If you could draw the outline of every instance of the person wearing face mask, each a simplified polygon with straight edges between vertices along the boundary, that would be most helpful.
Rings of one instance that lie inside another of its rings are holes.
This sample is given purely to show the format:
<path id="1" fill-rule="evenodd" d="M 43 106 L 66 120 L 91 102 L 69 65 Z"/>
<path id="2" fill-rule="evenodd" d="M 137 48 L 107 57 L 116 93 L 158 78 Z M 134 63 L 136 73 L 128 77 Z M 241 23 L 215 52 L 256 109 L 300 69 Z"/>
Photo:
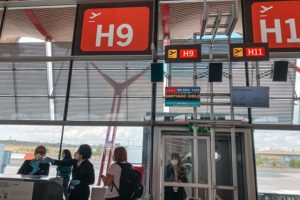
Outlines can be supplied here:
<path id="1" fill-rule="evenodd" d="M 93 184 L 95 180 L 95 177 L 93 165 L 89 160 L 90 159 L 92 154 L 92 150 L 90 146 L 86 144 L 82 144 L 79 148 L 74 156 L 75 159 L 67 160 L 54 160 L 48 157 L 47 156 L 46 160 L 54 165 L 63 166 L 72 166 L 72 180 L 71 180 L 68 188 L 69 196 L 69 200 L 88 200 L 89 198 L 90 192 L 89 185 Z"/>
<path id="2" fill-rule="evenodd" d="M 165 177 L 164 177 L 166 182 L 187 182 L 187 179 L 183 169 L 181 159 L 178 153 L 173 153 L 172 152 L 171 157 L 169 164 L 165 167 Z M 169 187 L 165 187 L 165 200 L 185 200 L 187 197 L 185 190 L 183 187 L 171 187 L 167 186 Z"/>
<path id="3" fill-rule="evenodd" d="M 44 160 L 44 158 L 46 154 L 46 148 L 43 146 L 41 145 L 37 147 L 36 148 L 34 152 L 35 159 L 31 160 L 25 160 L 21 167 L 18 171 L 17 174 L 28 175 L 46 175 L 46 177 L 49 173 L 49 167 L 50 167 L 49 163 L 45 163 Z"/>
<path id="4" fill-rule="evenodd" d="M 63 187 L 64 191 L 63 191 L 65 199 L 66 200 L 68 200 L 68 187 L 70 179 L 71 169 L 72 171 L 72 166 L 58 166 L 57 169 L 58 174 L 63 180 Z M 62 152 L 62 160 L 65 161 L 72 160 L 72 158 L 70 150 L 66 149 L 65 148 Z"/>

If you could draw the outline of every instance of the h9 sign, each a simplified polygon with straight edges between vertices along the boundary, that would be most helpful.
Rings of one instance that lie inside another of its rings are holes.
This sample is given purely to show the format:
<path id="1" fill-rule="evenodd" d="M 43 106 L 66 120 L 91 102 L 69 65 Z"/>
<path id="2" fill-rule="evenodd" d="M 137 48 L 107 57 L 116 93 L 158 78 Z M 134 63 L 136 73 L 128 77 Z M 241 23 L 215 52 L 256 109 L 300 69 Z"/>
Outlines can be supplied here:
<path id="1" fill-rule="evenodd" d="M 263 43 L 268 43 L 270 51 L 299 51 L 300 49 L 300 1 L 295 1 L 291 0 L 283 1 L 273 0 L 269 1 L 253 0 L 244 0 L 244 6 L 245 32 L 246 42 Z"/>
<path id="2" fill-rule="evenodd" d="M 76 55 L 114 55 L 151 54 L 152 24 L 152 2 L 139 2 L 133 3 L 129 3 L 90 4 L 82 4 L 78 5 L 76 30 L 75 34 L 74 53 Z"/>

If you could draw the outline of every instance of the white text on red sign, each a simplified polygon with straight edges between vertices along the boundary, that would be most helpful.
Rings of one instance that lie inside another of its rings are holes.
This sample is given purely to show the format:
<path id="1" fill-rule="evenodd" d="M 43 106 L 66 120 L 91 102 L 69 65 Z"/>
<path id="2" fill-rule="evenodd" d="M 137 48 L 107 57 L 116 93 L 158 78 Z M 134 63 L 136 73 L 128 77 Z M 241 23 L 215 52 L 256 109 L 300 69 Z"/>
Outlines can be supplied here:
<path id="1" fill-rule="evenodd" d="M 265 53 L 265 48 L 263 47 L 246 47 L 245 49 L 246 57 L 259 56 L 263 56 L 267 55 Z"/>
<path id="2" fill-rule="evenodd" d="M 101 47 L 101 45 L 108 45 L 106 46 L 112 47 L 114 43 L 115 27 L 115 25 L 114 24 L 110 24 L 109 27 L 109 31 L 107 32 L 103 32 L 102 24 L 97 26 L 96 42 L 95 46 L 97 47 Z M 133 30 L 131 25 L 127 24 L 121 24 L 121 25 L 117 27 L 116 34 L 118 36 L 118 40 L 116 43 L 117 45 L 121 47 L 125 47 L 131 44 L 133 37 Z M 102 44 L 102 38 L 106 38 L 104 37 L 108 38 L 108 43 L 106 44 Z M 124 33 L 125 31 L 125 35 Z"/>
<path id="3" fill-rule="evenodd" d="M 253 3 L 251 7 L 252 11 L 252 20 L 253 38 L 253 42 L 258 43 L 268 43 L 270 48 L 300 48 L 300 1 L 266 1 L 264 2 L 257 2 Z"/>
<path id="4" fill-rule="evenodd" d="M 197 58 L 198 56 L 198 50 L 196 49 L 180 49 L 180 58 Z"/>

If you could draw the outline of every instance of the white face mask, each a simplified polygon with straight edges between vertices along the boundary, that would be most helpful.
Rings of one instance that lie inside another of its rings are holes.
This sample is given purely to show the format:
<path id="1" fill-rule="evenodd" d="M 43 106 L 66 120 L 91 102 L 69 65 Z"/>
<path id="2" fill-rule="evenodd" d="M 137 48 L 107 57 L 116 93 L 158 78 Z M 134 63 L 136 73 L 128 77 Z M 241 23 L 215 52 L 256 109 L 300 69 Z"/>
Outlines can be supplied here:
<path id="1" fill-rule="evenodd" d="M 171 159 L 171 164 L 174 166 L 178 164 L 178 160 L 174 159 L 172 161 Z"/>
<path id="2" fill-rule="evenodd" d="M 39 153 L 37 154 L 35 154 L 35 158 L 38 160 L 42 159 L 44 157 Z"/>

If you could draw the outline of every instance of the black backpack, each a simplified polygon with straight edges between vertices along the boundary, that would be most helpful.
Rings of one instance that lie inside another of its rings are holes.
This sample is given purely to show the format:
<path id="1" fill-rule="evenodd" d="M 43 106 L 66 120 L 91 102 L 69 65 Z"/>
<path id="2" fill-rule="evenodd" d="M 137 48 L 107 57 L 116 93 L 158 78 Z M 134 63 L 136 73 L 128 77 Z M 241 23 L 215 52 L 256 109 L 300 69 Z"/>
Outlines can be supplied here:
<path id="1" fill-rule="evenodd" d="M 141 184 L 141 174 L 133 168 L 131 164 L 129 163 L 115 163 L 117 164 L 121 167 L 120 186 L 118 189 L 113 181 L 113 186 L 115 187 L 118 192 L 121 199 L 122 200 L 135 200 L 143 196 L 143 187 Z"/>

